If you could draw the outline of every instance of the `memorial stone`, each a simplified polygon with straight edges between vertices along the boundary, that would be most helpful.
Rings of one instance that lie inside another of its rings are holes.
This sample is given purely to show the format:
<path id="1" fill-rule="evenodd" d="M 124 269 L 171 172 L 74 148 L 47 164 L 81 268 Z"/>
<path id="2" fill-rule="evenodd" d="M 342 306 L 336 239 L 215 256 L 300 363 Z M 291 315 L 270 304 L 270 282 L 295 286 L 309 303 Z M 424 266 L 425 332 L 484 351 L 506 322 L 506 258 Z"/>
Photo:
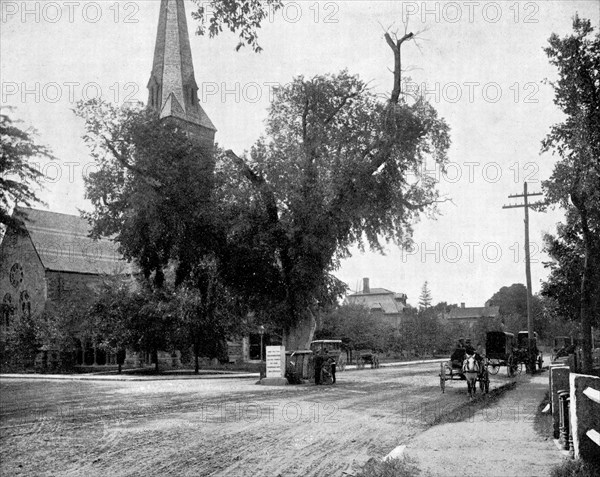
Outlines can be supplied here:
<path id="1" fill-rule="evenodd" d="M 266 346 L 266 378 L 285 378 L 285 346 Z"/>

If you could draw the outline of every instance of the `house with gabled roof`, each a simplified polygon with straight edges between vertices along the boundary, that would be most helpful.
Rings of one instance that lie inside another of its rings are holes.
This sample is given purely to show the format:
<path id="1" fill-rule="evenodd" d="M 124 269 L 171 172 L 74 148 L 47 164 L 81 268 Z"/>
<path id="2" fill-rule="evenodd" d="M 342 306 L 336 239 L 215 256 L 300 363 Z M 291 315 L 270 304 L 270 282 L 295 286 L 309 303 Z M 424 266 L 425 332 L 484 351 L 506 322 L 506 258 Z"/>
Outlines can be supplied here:
<path id="1" fill-rule="evenodd" d="M 402 293 L 397 293 L 384 288 L 370 288 L 369 278 L 363 278 L 363 286 L 362 291 L 347 296 L 346 301 L 349 304 L 361 305 L 369 309 L 372 314 L 381 317 L 382 320 L 399 329 L 404 321 L 404 310 L 408 308 L 406 294 Z"/>

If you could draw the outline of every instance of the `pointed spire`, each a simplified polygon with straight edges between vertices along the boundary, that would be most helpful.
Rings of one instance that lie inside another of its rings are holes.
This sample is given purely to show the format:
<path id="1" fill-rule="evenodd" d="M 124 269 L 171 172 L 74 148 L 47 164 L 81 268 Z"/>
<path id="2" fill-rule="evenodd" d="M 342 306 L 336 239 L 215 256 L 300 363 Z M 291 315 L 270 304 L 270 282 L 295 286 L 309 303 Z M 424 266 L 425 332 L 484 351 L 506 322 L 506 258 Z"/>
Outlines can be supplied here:
<path id="1" fill-rule="evenodd" d="M 195 79 L 184 4 L 184 0 L 161 0 L 159 20 L 154 57 L 153 66 L 150 79 L 148 83 L 149 96 L 148 105 L 160 112 L 160 118 L 174 117 L 187 122 L 200 129 L 201 135 L 214 141 L 215 127 L 199 103 L 197 94 L 198 88 Z"/>

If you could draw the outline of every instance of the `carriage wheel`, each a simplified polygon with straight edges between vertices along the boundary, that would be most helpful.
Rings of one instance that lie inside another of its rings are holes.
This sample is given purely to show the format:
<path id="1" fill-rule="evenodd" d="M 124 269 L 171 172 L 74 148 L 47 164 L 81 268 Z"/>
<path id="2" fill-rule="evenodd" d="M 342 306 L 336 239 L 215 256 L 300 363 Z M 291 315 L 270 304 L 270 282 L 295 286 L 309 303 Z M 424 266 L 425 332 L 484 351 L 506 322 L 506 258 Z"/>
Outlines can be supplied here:
<path id="1" fill-rule="evenodd" d="M 497 360 L 491 360 L 489 366 L 489 373 L 495 375 L 499 372 L 500 366 L 500 365 Z"/>
<path id="2" fill-rule="evenodd" d="M 322 368 L 321 373 L 321 384 L 328 385 L 333 384 L 333 380 L 332 375 L 330 371 L 324 368 Z"/>
<path id="3" fill-rule="evenodd" d="M 515 371 L 514 371 L 516 375 L 520 375 L 522 372 L 524 365 L 524 363 L 523 362 L 519 362 L 515 364 Z"/>
<path id="4" fill-rule="evenodd" d="M 513 376 L 516 369 L 515 368 L 514 359 L 513 355 L 510 355 L 507 361 L 507 373 L 509 377 L 512 377 Z"/>

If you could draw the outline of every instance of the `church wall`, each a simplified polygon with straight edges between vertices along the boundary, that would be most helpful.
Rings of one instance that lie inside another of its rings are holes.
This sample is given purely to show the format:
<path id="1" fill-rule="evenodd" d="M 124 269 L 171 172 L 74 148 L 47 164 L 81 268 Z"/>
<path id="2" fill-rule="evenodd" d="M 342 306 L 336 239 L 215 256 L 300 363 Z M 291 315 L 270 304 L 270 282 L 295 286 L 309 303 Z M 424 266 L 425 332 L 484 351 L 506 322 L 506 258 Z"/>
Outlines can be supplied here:
<path id="1" fill-rule="evenodd" d="M 23 314 L 23 308 L 34 316 L 44 310 L 47 294 L 47 284 L 44 268 L 30 238 L 12 233 L 7 233 L 0 247 L 0 302 L 2 302 L 7 294 L 12 298 L 12 304 L 16 307 L 15 314 Z M 10 277 L 13 267 L 22 269 L 22 275 L 17 271 L 18 280 L 11 283 Z M 3 327 L 7 323 L 3 320 Z M 27 307 L 27 295 L 29 305 Z"/>
<path id="2" fill-rule="evenodd" d="M 64 272 L 52 271 L 47 271 L 46 278 L 47 276 L 48 299 L 52 304 L 60 306 L 64 304 L 84 306 L 90 303 L 100 291 L 103 281 L 103 277 L 99 275 Z"/>

